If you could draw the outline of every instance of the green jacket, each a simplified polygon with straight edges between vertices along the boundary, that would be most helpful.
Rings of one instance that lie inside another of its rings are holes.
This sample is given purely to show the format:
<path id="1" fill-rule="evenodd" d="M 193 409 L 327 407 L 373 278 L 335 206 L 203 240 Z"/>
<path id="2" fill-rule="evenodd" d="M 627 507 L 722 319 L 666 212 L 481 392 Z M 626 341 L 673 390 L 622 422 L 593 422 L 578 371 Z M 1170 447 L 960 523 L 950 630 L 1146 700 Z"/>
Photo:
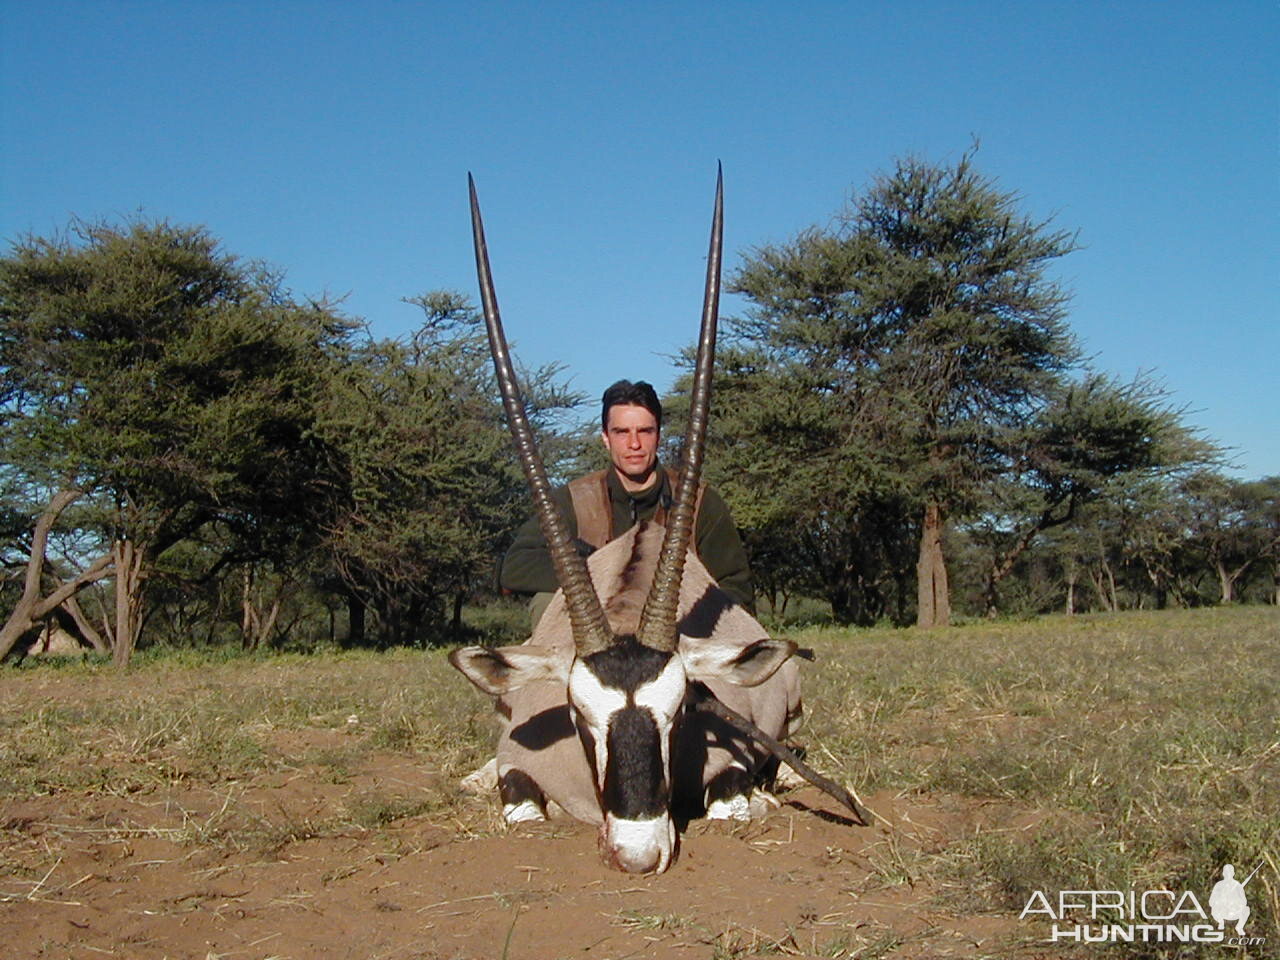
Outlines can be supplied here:
<path id="1" fill-rule="evenodd" d="M 747 556 L 726 504 L 713 488 L 704 486 L 700 491 L 695 527 L 695 551 L 722 589 L 754 614 L 754 592 Z M 537 519 L 534 515 L 520 527 L 501 564 L 499 582 L 502 588 L 518 593 L 554 592 L 558 587 L 550 557 Z M 599 477 L 606 484 L 611 510 L 611 538 L 616 538 L 639 521 L 651 519 L 662 509 L 663 515 L 672 502 L 671 478 L 667 472 L 658 466 L 660 482 L 649 489 L 633 496 L 626 491 L 612 468 L 576 482 L 580 485 Z M 569 485 L 553 490 L 553 498 L 566 521 L 572 537 L 579 538 L 579 519 L 575 512 Z"/>

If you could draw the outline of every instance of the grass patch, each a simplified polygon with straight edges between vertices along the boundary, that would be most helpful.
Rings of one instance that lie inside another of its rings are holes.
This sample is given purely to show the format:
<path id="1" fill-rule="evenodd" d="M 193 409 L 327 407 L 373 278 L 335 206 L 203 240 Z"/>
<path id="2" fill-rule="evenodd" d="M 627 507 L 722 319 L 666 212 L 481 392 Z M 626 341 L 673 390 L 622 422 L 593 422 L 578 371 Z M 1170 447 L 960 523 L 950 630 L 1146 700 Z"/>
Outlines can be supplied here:
<path id="1" fill-rule="evenodd" d="M 479 763 L 492 746 L 494 728 L 489 705 L 470 691 L 446 662 L 444 650 L 247 658 L 198 657 L 190 650 L 170 660 L 157 659 L 121 673 L 108 664 L 87 663 L 41 671 L 27 666 L 6 676 L 6 710 L 0 718 L 0 810 L 18 801 L 48 799 L 60 811 L 103 808 L 111 797 L 130 797 L 131 820 L 103 827 L 94 836 L 152 836 L 186 846 L 274 851 L 306 839 L 383 830 L 401 819 L 429 812 L 447 821 L 478 818 L 462 797 L 436 784 L 451 784 Z M 373 754 L 408 756 L 433 776 L 419 788 L 399 784 L 391 791 L 361 780 Z M 300 778 L 316 784 L 336 812 L 319 814 L 304 796 L 281 807 L 272 798 L 272 786 Z M 27 849 L 22 819 L 0 823 L 0 848 Z"/>
<path id="2" fill-rule="evenodd" d="M 350 820 L 358 826 L 368 829 L 377 829 L 396 821 L 421 814 L 431 809 L 435 804 L 435 798 L 428 796 L 409 797 L 377 791 L 369 791 L 358 795 L 347 801 L 347 812 Z"/>
<path id="3" fill-rule="evenodd" d="M 1265 864 L 1250 892 L 1251 927 L 1280 947 L 1277 931 L 1280 834 L 1280 618 L 1274 608 L 1241 608 L 1142 613 L 975 625 L 936 631 L 807 631 L 792 638 L 819 651 L 819 666 L 805 677 L 811 723 L 805 732 L 861 791 L 888 790 L 999 801 L 1028 818 L 1021 828 L 980 832 L 939 852 L 926 870 L 885 853 L 881 870 L 887 883 L 923 873 L 941 883 L 950 907 L 970 911 L 1019 911 L 1033 889 L 1191 889 L 1205 901 L 1224 864 Z"/>
<path id="4" fill-rule="evenodd" d="M 710 960 L 750 960 L 761 957 L 815 957 L 869 960 L 893 956 L 912 939 L 883 926 L 875 925 L 861 929 L 846 928 L 833 932 L 789 928 L 783 936 L 773 936 L 753 928 L 731 924 L 718 932 L 704 932 L 699 941 L 710 946 Z"/>
<path id="5" fill-rule="evenodd" d="M 938 892 L 939 907 L 960 914 L 1019 912 L 1033 890 L 1189 888 L 1204 900 L 1227 861 L 1243 875 L 1263 864 L 1249 888 L 1250 930 L 1280 950 L 1280 641 L 1280 614 L 1274 608 L 1236 607 L 973 624 L 939 631 L 803 628 L 788 636 L 818 651 L 818 663 L 804 666 L 807 724 L 800 733 L 812 763 L 867 795 L 879 791 L 915 794 L 995 812 L 972 832 L 936 848 L 906 840 L 878 845 L 867 853 L 877 889 L 924 885 Z M 461 830 L 484 830 L 475 811 L 449 787 L 491 754 L 495 725 L 489 704 L 449 667 L 441 650 L 250 657 L 152 656 L 124 674 L 93 660 L 57 667 L 25 665 L 5 674 L 6 709 L 0 717 L 0 805 L 46 796 L 160 795 L 176 787 L 229 797 L 173 827 L 185 843 L 273 847 L 314 836 L 382 829 L 408 817 L 428 816 Z M 796 952 L 837 956 L 892 954 L 901 941 L 890 931 L 837 932 L 829 942 L 771 939 L 742 928 L 714 932 L 703 942 L 721 957 Z M 241 784 L 303 774 L 322 787 L 347 791 L 336 815 L 319 820 L 295 813 L 265 816 L 240 800 Z M 440 787 L 409 788 L 360 780 L 370 751 L 394 754 L 430 770 Z M 614 921 L 623 926 L 674 932 L 686 922 L 676 915 L 622 913 Z M 483 628 L 495 635 L 514 628 L 524 609 L 511 604 Z"/>
<path id="6" fill-rule="evenodd" d="M 693 920 L 689 917 L 672 913 L 656 914 L 633 909 L 623 909 L 609 916 L 610 923 L 615 926 L 636 930 L 656 931 L 661 930 L 680 930 L 693 925 Z"/>

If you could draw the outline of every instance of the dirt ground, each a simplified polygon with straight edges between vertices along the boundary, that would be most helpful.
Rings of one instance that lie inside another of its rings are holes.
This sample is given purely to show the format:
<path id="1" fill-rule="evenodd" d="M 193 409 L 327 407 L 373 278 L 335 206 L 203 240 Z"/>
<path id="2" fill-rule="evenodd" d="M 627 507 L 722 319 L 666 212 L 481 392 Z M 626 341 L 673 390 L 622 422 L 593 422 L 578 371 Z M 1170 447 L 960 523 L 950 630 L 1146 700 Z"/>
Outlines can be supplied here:
<path id="1" fill-rule="evenodd" d="M 746 824 L 693 822 L 684 834 L 676 863 L 662 876 L 636 877 L 610 871 L 596 858 L 594 828 L 562 820 L 505 831 L 496 826 L 496 798 L 468 800 L 464 817 L 369 815 L 376 825 L 332 830 L 335 810 L 358 810 L 363 797 L 411 796 L 442 785 L 427 767 L 402 753 L 371 751 L 355 774 L 338 782 L 309 766 L 215 787 L 184 784 L 136 795 L 68 794 L 27 799 L 3 809 L 3 864 L 26 866 L 0 877 L 0 956 L 16 958 L 328 958 L 452 960 L 661 957 L 682 960 L 768 956 L 911 957 L 1044 956 L 1025 944 L 1030 932 L 1009 916 L 957 915 L 942 910 L 946 893 L 913 880 L 911 862 L 965 833 L 999 824 L 1002 812 L 976 803 L 876 795 L 863 798 L 880 817 L 871 827 L 854 826 L 830 799 L 811 787 L 783 795 L 784 805 L 765 820 Z M 323 736 L 324 732 L 280 732 L 281 737 Z"/>

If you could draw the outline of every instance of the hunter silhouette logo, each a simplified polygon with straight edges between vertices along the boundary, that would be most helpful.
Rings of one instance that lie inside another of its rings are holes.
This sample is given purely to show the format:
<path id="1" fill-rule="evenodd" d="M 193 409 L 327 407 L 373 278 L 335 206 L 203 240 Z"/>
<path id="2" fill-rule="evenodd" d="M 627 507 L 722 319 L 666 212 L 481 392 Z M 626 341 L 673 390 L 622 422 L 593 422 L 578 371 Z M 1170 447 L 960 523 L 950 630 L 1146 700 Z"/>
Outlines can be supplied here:
<path id="1" fill-rule="evenodd" d="M 1053 923 L 1049 943 L 1064 940 L 1089 943 L 1217 943 L 1234 946 L 1261 945 L 1267 938 L 1245 936 L 1245 925 L 1251 914 L 1245 888 L 1262 867 L 1261 863 L 1242 881 L 1236 879 L 1234 864 L 1224 865 L 1208 899 L 1208 911 L 1192 890 L 1175 891 L 1170 889 L 1138 890 L 1062 890 L 1053 898 L 1038 890 L 1032 893 L 1019 919 L 1038 916 Z M 1234 924 L 1234 933 L 1226 929 L 1227 923 Z"/>
<path id="2" fill-rule="evenodd" d="M 1213 918 L 1221 929 L 1227 921 L 1235 921 L 1237 935 L 1245 935 L 1244 925 L 1250 913 L 1244 888 L 1260 868 L 1261 864 L 1242 882 L 1234 880 L 1234 866 L 1229 863 L 1223 866 L 1222 875 L 1223 879 L 1216 883 L 1209 898 L 1209 906 Z"/>

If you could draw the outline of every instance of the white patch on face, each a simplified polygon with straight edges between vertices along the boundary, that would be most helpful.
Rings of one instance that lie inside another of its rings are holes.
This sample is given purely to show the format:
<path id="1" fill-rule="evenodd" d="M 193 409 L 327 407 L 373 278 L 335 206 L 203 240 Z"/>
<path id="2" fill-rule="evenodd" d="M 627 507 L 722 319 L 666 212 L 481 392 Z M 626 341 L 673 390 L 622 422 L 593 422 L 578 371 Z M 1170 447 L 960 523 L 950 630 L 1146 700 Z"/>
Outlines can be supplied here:
<path id="1" fill-rule="evenodd" d="M 580 661 L 575 661 L 570 670 L 568 685 L 569 698 L 580 724 L 584 724 L 591 735 L 595 745 L 597 786 L 602 788 L 607 767 L 609 725 L 614 715 L 629 704 L 625 691 L 603 685 L 597 676 Z M 687 683 L 684 665 L 679 656 L 672 656 L 656 678 L 637 687 L 634 698 L 635 706 L 651 713 L 659 732 L 660 755 L 664 771 L 670 772 L 670 733 L 675 716 L 682 707 Z"/>
<path id="2" fill-rule="evenodd" d="M 611 716 L 626 706 L 627 699 L 624 691 L 604 686 L 596 676 L 580 660 L 575 660 L 570 670 L 568 685 L 569 699 L 577 715 L 577 722 L 584 725 L 593 738 L 596 755 L 596 774 L 600 786 L 607 767 L 607 734 Z"/>
<path id="3" fill-rule="evenodd" d="M 663 768 L 669 779 L 671 770 L 670 755 L 671 739 L 669 735 L 676 715 L 683 705 L 687 682 L 683 663 L 678 656 L 673 656 L 656 679 L 639 687 L 635 695 L 636 705 L 651 710 L 659 731 L 659 739 Z"/>
<path id="4" fill-rule="evenodd" d="M 666 815 L 652 819 L 630 820 L 606 817 L 601 834 L 601 852 L 607 862 L 618 869 L 633 873 L 662 873 L 670 866 L 676 838 L 675 824 L 670 817 Z"/>
<path id="5" fill-rule="evenodd" d="M 677 656 L 672 656 L 657 678 L 640 686 L 635 693 L 636 706 L 650 709 L 660 728 L 668 728 L 671 721 L 683 704 L 687 681 L 683 661 Z"/>
<path id="6" fill-rule="evenodd" d="M 579 660 L 575 660 L 570 671 L 568 684 L 570 699 L 578 713 L 593 733 L 607 730 L 609 719 L 616 712 L 626 706 L 626 695 L 624 691 L 604 686 L 596 675 Z"/>

